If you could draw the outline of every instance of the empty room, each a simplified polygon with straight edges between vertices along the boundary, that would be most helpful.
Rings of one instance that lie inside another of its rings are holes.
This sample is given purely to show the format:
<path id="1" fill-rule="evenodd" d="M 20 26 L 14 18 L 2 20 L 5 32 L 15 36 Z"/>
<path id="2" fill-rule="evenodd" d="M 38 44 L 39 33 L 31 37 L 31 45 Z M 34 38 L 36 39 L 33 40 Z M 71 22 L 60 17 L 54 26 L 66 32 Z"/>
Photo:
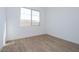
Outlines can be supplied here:
<path id="1" fill-rule="evenodd" d="M 79 7 L 0 7 L 0 51 L 3 52 L 79 52 Z"/>

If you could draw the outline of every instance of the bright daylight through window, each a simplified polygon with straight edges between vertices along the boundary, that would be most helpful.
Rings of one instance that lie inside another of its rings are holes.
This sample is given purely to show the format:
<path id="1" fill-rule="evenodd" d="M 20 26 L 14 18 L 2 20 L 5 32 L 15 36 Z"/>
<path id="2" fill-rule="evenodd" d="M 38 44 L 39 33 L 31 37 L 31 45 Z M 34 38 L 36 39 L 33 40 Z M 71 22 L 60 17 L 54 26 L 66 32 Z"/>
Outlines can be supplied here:
<path id="1" fill-rule="evenodd" d="M 29 9 L 25 8 L 21 8 L 20 13 L 20 22 L 21 26 L 26 26 L 27 27 L 32 25 L 33 27 L 35 25 L 36 26 L 40 24 L 40 12 L 36 10 Z"/>

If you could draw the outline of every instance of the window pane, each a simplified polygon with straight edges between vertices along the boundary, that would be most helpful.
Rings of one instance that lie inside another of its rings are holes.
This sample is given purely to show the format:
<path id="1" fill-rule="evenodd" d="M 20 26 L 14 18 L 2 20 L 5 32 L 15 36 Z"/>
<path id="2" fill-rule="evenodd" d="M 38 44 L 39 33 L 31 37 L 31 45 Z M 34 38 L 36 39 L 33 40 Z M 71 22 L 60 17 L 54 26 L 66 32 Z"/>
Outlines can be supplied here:
<path id="1" fill-rule="evenodd" d="M 32 10 L 32 25 L 39 25 L 40 19 L 40 15 L 39 11 Z"/>
<path id="2" fill-rule="evenodd" d="M 21 25 L 24 26 L 30 26 L 31 24 L 31 10 L 30 9 L 22 8 L 21 7 L 21 12 L 19 13 L 21 13 L 20 17 L 21 21 Z"/>

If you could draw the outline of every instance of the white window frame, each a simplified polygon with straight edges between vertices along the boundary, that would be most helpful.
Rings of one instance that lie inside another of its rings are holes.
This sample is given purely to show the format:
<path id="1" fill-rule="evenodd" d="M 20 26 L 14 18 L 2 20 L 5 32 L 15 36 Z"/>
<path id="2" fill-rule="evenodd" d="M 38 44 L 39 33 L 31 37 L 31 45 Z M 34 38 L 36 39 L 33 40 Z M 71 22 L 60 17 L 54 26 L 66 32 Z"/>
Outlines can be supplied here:
<path id="1" fill-rule="evenodd" d="M 31 21 L 30 19 L 31 23 L 30 25 L 33 26 L 40 26 L 40 21 L 41 19 L 40 18 L 41 14 L 40 16 L 40 11 L 38 10 L 27 8 L 24 9 L 30 9 L 31 11 L 31 16 L 30 14 L 31 18 Z M 32 19 L 32 10 L 39 12 L 39 24 L 37 25 L 32 25 L 33 21 L 32 23 L 33 20 Z M 20 12 L 20 16 L 21 18 L 21 14 Z M 21 7 L 20 10 L 21 12 Z M 23 6 L 22 8 L 24 8 Z M 20 20 L 21 20 L 21 19 L 20 18 Z"/>
<path id="2" fill-rule="evenodd" d="M 40 11 L 39 10 L 31 9 L 31 26 L 40 26 L 40 18 L 41 14 L 40 16 Z M 32 17 L 32 10 L 37 11 L 39 12 L 39 24 L 37 25 L 32 25 L 32 20 L 33 22 Z"/>

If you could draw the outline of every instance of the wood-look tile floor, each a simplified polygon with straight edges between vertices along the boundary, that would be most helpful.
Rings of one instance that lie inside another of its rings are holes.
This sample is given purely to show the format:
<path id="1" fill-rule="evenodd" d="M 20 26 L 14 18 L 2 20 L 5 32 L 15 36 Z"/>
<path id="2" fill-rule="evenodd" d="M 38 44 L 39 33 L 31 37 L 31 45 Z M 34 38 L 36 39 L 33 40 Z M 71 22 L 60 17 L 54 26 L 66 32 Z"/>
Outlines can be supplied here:
<path id="1" fill-rule="evenodd" d="M 79 45 L 77 44 L 72 43 L 61 39 L 55 38 L 57 37 L 52 37 L 48 35 L 41 35 L 39 36 L 33 37 L 21 39 L 15 40 L 8 42 L 6 46 L 3 47 L 1 51 L 4 52 L 78 52 L 79 50 Z"/>

